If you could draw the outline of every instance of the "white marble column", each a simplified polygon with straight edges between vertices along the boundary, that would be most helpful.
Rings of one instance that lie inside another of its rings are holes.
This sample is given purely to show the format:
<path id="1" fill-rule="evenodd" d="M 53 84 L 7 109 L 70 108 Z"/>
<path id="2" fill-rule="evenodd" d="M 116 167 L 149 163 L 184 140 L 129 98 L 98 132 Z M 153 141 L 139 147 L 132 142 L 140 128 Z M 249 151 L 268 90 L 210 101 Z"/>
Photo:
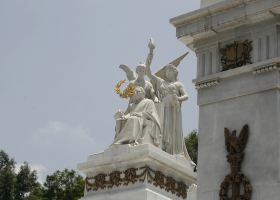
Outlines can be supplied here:
<path id="1" fill-rule="evenodd" d="M 227 152 L 225 147 L 224 128 L 239 131 L 245 124 L 249 124 L 250 134 L 241 171 L 249 178 L 253 188 L 251 200 L 279 200 L 280 194 L 280 88 L 280 18 L 280 1 L 272 0 L 231 0 L 220 1 L 216 0 L 201 0 L 202 8 L 173 18 L 169 21 L 176 27 L 178 39 L 198 54 L 198 77 L 193 80 L 198 92 L 199 120 L 198 165 L 198 200 L 215 200 L 219 199 L 220 186 L 224 179 L 230 172 L 230 166 L 227 160 Z M 250 54 L 252 63 L 248 63 L 243 66 L 221 72 L 221 54 L 218 50 L 236 41 L 240 42 L 245 40 L 251 41 L 253 49 Z M 212 70 L 209 69 L 211 60 L 209 56 L 212 52 Z M 216 44 L 217 48 L 212 48 L 212 44 Z"/>

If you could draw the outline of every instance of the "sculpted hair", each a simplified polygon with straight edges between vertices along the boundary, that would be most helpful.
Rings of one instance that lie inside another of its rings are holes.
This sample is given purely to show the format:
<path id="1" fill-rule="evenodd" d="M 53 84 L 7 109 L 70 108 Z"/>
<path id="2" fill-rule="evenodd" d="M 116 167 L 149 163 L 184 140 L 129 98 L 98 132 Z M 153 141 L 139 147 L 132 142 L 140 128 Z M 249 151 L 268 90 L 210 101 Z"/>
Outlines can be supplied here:
<path id="1" fill-rule="evenodd" d="M 166 70 L 165 68 L 166 71 L 170 69 L 171 70 L 173 71 L 175 75 L 175 79 L 177 80 L 178 75 L 178 71 L 177 66 L 176 68 L 173 64 L 170 64 L 166 65 Z"/>
<path id="2" fill-rule="evenodd" d="M 136 68 L 136 73 L 138 73 L 138 70 L 142 69 L 141 68 L 146 70 L 146 68 L 145 64 L 139 64 Z"/>

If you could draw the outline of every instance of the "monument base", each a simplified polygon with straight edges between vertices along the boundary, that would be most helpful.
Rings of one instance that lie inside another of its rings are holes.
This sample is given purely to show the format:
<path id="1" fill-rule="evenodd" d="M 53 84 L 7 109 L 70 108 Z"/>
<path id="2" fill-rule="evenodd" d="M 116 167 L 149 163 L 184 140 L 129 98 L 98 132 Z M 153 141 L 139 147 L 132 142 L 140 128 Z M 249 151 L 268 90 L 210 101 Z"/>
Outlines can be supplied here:
<path id="1" fill-rule="evenodd" d="M 171 155 L 150 144 L 145 144 L 136 146 L 126 145 L 113 145 L 103 152 L 89 156 L 87 161 L 78 165 L 78 169 L 86 175 L 86 182 L 85 195 L 81 200 L 131 200 L 132 198 L 135 200 L 176 200 L 187 199 L 187 189 L 194 183 L 196 183 L 196 175 L 193 171 L 195 165 L 192 161 L 188 160 L 182 155 Z"/>

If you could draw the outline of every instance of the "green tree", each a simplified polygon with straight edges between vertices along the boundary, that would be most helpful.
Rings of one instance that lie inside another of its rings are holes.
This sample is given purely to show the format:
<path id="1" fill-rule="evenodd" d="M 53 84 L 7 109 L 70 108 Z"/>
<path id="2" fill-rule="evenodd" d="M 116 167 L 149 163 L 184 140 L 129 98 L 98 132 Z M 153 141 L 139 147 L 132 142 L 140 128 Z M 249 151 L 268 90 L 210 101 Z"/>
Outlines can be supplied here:
<path id="1" fill-rule="evenodd" d="M 44 195 L 45 199 L 50 200 L 77 200 L 83 196 L 84 188 L 84 182 L 83 177 L 79 175 L 73 170 L 64 169 L 63 171 L 57 171 L 51 175 L 47 176 L 46 181 L 44 184 Z"/>
<path id="2" fill-rule="evenodd" d="M 43 197 L 43 191 L 44 189 L 40 183 L 37 183 L 33 188 L 31 192 L 28 196 L 23 199 L 26 200 L 45 200 L 47 199 Z"/>
<path id="3" fill-rule="evenodd" d="M 197 130 L 193 130 L 186 138 L 185 136 L 185 143 L 189 154 L 194 163 L 198 164 L 197 163 L 198 147 L 198 134 Z"/>
<path id="4" fill-rule="evenodd" d="M 47 176 L 46 180 L 43 187 L 37 180 L 37 172 L 31 168 L 27 162 L 20 166 L 19 171 L 16 173 L 15 167 L 16 163 L 13 159 L 9 158 L 8 154 L 1 150 L 0 153 L 0 200 L 77 200 L 83 196 L 84 186 L 84 182 L 83 177 L 77 174 L 74 170 L 70 170 L 66 169 L 62 171 L 56 171 L 54 174 Z"/>
<path id="5" fill-rule="evenodd" d="M 15 199 L 18 200 L 22 200 L 26 199 L 27 194 L 29 195 L 37 188 L 39 183 L 37 181 L 37 173 L 35 170 L 31 170 L 31 169 L 27 162 L 24 162 L 24 164 L 20 166 L 19 172 L 16 174 L 15 191 Z"/>
<path id="6" fill-rule="evenodd" d="M 15 167 L 16 163 L 13 159 L 9 158 L 8 154 L 1 150 L 0 153 L 0 200 L 27 200 L 31 195 L 35 194 L 39 194 L 42 188 L 40 184 L 40 183 L 37 182 L 37 175 L 35 170 L 32 171 L 30 167 L 27 162 L 24 162 L 24 164 L 20 166 L 19 172 L 17 174 L 15 171 Z M 37 196 L 36 200 L 40 200 L 39 196 Z"/>
<path id="7" fill-rule="evenodd" d="M 15 162 L 14 160 L 9 158 L 8 154 L 1 150 L 0 153 L 0 200 L 15 200 L 14 195 L 15 177 L 16 179 L 15 172 Z"/>

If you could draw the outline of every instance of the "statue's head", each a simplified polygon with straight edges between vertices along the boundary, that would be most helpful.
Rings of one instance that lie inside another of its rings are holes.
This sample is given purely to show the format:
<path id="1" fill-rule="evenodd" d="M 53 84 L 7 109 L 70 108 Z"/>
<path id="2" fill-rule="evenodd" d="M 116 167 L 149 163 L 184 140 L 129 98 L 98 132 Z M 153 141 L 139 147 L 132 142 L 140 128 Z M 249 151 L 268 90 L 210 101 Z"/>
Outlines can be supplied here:
<path id="1" fill-rule="evenodd" d="M 145 64 L 139 64 L 136 68 L 136 72 L 138 76 L 139 77 L 143 78 L 145 76 L 146 72 L 146 68 Z"/>
<path id="2" fill-rule="evenodd" d="M 142 87 L 136 86 L 138 87 L 135 87 L 134 91 L 134 95 L 132 96 L 133 100 L 138 101 L 140 101 L 145 98 L 145 91 Z"/>
<path id="3" fill-rule="evenodd" d="M 177 68 L 172 64 L 168 64 L 165 69 L 165 73 L 166 77 L 169 81 L 175 81 L 177 80 L 178 72 Z"/>

